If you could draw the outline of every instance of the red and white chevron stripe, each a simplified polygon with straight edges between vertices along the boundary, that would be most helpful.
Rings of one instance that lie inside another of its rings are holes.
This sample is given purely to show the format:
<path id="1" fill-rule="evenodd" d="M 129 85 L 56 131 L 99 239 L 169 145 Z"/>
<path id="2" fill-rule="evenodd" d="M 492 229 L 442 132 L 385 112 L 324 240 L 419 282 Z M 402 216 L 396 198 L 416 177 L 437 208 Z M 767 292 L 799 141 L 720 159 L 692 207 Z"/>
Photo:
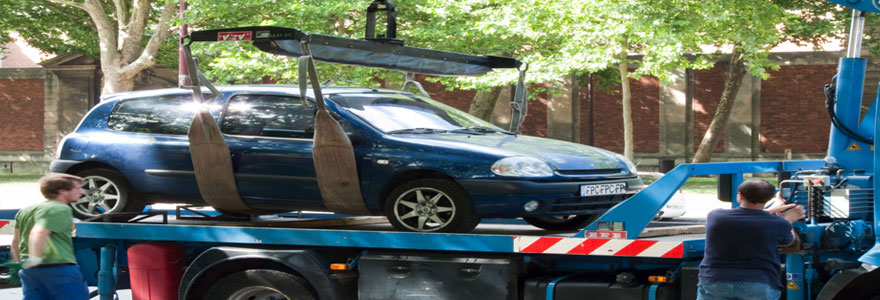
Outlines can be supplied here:
<path id="1" fill-rule="evenodd" d="M 607 239 L 587 238 L 538 237 L 526 236 L 516 236 L 514 240 L 514 252 L 525 253 L 564 254 L 610 256 L 645 257 L 683 258 L 683 242 L 667 242 L 648 240 Z"/>

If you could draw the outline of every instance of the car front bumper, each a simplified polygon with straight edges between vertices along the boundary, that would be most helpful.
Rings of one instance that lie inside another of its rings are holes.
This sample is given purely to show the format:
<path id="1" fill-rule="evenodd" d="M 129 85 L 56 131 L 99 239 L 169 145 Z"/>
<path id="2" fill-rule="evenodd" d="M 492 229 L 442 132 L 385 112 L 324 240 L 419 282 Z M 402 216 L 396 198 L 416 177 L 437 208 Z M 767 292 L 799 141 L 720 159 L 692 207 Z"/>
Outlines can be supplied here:
<path id="1" fill-rule="evenodd" d="M 482 217 L 499 217 L 503 218 L 566 215 L 594 215 L 603 213 L 615 205 L 627 199 L 645 187 L 639 177 L 630 178 L 589 181 L 544 182 L 525 180 L 469 179 L 456 180 L 469 194 L 478 215 Z M 582 185 L 601 184 L 627 182 L 627 190 L 626 194 L 580 197 L 580 189 Z M 537 210 L 529 212 L 524 209 L 525 203 L 536 199 L 540 204 Z"/>
<path id="2" fill-rule="evenodd" d="M 64 173 L 74 165 L 81 163 L 81 161 L 71 160 L 52 160 L 50 163 L 49 168 L 50 172 L 55 173 Z"/>

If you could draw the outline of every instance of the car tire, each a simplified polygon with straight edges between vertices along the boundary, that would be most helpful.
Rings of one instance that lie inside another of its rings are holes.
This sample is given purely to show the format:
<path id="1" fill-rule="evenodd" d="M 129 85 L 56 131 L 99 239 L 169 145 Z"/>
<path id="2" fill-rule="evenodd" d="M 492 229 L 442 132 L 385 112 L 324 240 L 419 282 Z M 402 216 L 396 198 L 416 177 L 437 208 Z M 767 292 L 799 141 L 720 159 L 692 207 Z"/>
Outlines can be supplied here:
<path id="1" fill-rule="evenodd" d="M 480 219 L 476 214 L 467 192 L 454 182 L 444 179 L 421 179 L 408 182 L 394 189 L 385 200 L 385 210 L 388 220 L 396 229 L 404 231 L 425 232 L 463 233 L 471 232 L 479 223 Z"/>
<path id="2" fill-rule="evenodd" d="M 523 218 L 527 223 L 540 228 L 548 230 L 569 231 L 574 230 L 579 230 L 585 227 L 597 217 L 596 215 L 569 215 L 565 216 L 553 216 L 531 217 L 525 217 Z"/>
<path id="3" fill-rule="evenodd" d="M 299 276 L 281 271 L 266 269 L 252 269 L 231 274 L 222 278 L 208 288 L 204 298 L 205 299 L 240 300 L 247 299 L 277 299 L 300 300 L 313 300 L 317 298 L 306 280 Z"/>
<path id="4" fill-rule="evenodd" d="M 144 209 L 145 204 L 136 197 L 131 186 L 125 178 L 119 172 L 108 169 L 90 169 L 77 173 L 76 175 L 83 178 L 85 182 L 83 189 L 83 197 L 75 203 L 70 204 L 75 217 L 83 220 L 95 218 L 107 213 L 139 212 Z M 110 220 L 117 221 L 126 221 L 132 217 L 114 217 Z"/>

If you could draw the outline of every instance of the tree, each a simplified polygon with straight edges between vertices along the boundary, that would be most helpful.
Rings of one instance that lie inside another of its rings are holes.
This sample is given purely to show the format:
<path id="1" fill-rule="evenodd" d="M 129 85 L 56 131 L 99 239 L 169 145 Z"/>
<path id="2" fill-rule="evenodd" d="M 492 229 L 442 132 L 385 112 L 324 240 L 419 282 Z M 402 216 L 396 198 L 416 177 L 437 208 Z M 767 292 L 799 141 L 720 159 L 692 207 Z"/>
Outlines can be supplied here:
<path id="1" fill-rule="evenodd" d="M 778 66 L 772 64 L 768 58 L 769 50 L 781 42 L 788 41 L 799 44 L 810 43 L 816 45 L 840 34 L 840 22 L 832 16 L 836 5 L 827 1 L 815 0 L 712 0 L 702 2 L 701 17 L 704 21 L 702 35 L 704 44 L 713 45 L 720 49 L 727 47 L 731 48 L 729 53 L 722 55 L 724 64 L 724 87 L 714 116 L 693 158 L 693 163 L 708 162 L 715 147 L 726 129 L 739 88 L 746 73 L 764 79 L 769 77 L 765 70 L 769 68 L 777 70 Z"/>
<path id="2" fill-rule="evenodd" d="M 103 75 L 102 94 L 132 90 L 137 75 L 142 71 L 156 64 L 159 51 L 162 46 L 173 47 L 175 39 L 169 39 L 171 21 L 178 3 L 170 0 L 116 0 L 112 1 L 92 0 L 3 0 L 0 5 L 0 28 L 4 28 L 3 37 L 8 34 L 6 30 L 16 30 L 28 43 L 45 52 L 62 54 L 69 53 L 79 53 L 99 58 Z"/>
<path id="3" fill-rule="evenodd" d="M 652 75 L 664 82 L 670 82 L 674 69 L 703 68 L 710 66 L 708 61 L 700 57 L 694 60 L 688 59 L 687 53 L 698 51 L 700 38 L 694 33 L 698 31 L 700 21 L 693 9 L 697 7 L 695 1 L 683 0 L 638 1 L 632 0 L 606 0 L 588 2 L 583 5 L 577 20 L 576 40 L 584 42 L 567 51 L 574 53 L 584 53 L 589 55 L 594 70 L 602 68 L 615 68 L 617 72 L 621 88 L 622 112 L 624 135 L 624 155 L 632 161 L 634 151 L 631 94 L 629 78 L 638 78 L 644 75 Z M 630 54 L 641 54 L 640 59 L 631 59 Z M 631 63 L 638 67 L 630 73 Z"/>

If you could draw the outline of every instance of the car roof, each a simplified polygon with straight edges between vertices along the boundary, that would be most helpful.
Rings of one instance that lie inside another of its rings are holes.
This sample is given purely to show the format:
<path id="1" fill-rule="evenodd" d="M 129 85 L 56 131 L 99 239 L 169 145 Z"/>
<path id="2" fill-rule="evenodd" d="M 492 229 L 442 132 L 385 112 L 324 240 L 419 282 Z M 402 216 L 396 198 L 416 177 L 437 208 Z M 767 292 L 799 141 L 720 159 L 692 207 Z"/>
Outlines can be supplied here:
<path id="1" fill-rule="evenodd" d="M 293 95 L 300 95 L 299 85 L 259 84 L 252 85 L 224 85 L 215 87 L 222 93 L 273 93 Z M 144 90 L 134 91 L 110 94 L 102 97 L 102 101 L 131 98 L 181 94 L 187 94 L 192 92 L 192 89 L 174 88 L 164 88 L 166 89 Z M 399 90 L 395 90 L 379 88 L 357 87 L 329 87 L 321 87 L 322 95 L 329 95 L 347 93 L 407 93 Z M 203 87 L 202 92 L 206 94 L 211 92 L 208 89 Z M 307 94 L 312 95 L 311 88 L 309 86 Z"/>

